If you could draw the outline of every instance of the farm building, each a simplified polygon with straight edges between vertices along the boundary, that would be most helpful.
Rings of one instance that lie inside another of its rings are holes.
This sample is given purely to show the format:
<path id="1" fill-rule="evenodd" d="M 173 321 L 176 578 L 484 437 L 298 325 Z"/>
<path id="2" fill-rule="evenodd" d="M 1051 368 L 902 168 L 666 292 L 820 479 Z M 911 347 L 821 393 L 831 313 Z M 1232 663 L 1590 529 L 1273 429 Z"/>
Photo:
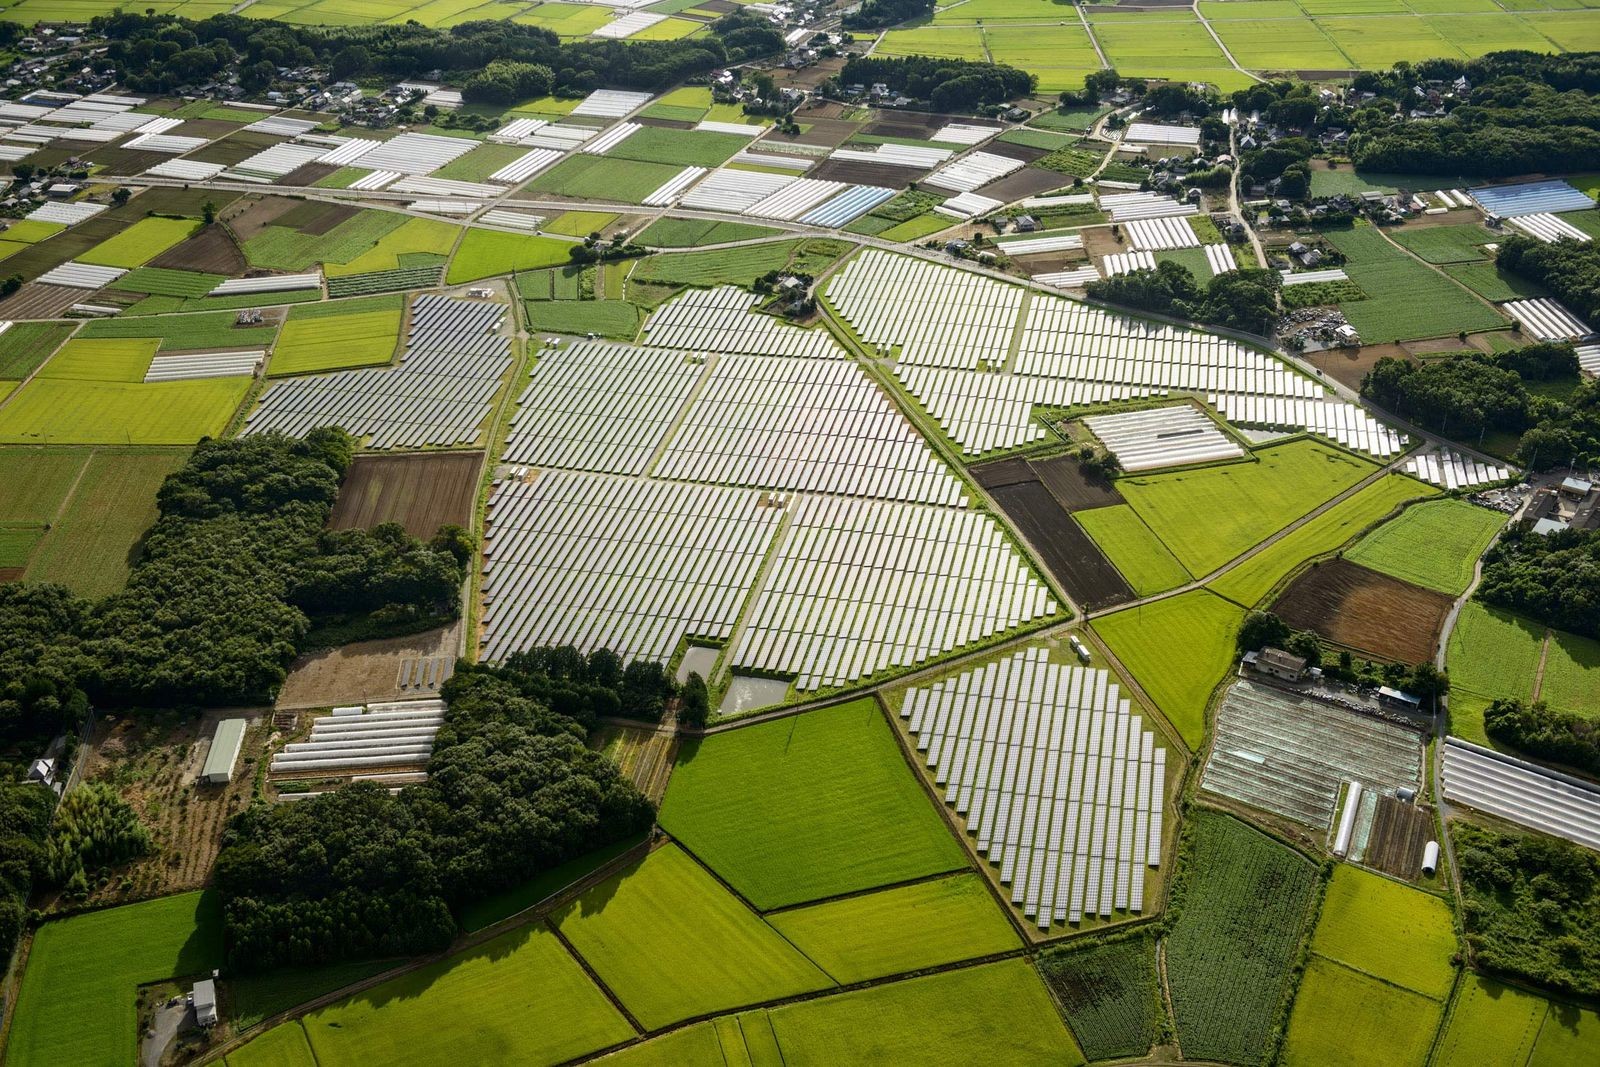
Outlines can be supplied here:
<path id="1" fill-rule="evenodd" d="M 201 780 L 207 784 L 224 785 L 230 781 L 241 750 L 247 724 L 244 718 L 221 720 L 214 733 L 212 743 L 201 773 Z"/>
<path id="2" fill-rule="evenodd" d="M 214 1026 L 218 1020 L 216 988 L 214 979 L 208 978 L 195 983 L 192 994 L 192 1003 L 195 1011 L 197 1024 L 202 1027 Z M 243 723 L 244 720 L 229 720 Z"/>
<path id="3" fill-rule="evenodd" d="M 1256 653 L 1247 653 L 1244 658 L 1245 665 L 1255 671 L 1285 680 L 1299 682 L 1306 676 L 1307 662 L 1303 657 L 1296 656 L 1280 649 L 1268 647 Z"/>

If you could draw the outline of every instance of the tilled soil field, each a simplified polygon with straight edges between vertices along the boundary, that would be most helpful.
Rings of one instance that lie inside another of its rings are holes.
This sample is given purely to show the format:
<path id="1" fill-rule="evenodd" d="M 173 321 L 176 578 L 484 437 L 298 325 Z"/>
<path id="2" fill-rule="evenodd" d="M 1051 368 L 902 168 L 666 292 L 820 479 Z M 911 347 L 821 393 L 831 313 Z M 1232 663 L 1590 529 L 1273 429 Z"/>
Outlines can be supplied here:
<path id="1" fill-rule="evenodd" d="M 1065 590 L 1086 609 L 1096 610 L 1133 599 L 1132 589 L 1095 543 L 1070 517 L 1040 480 L 1034 479 L 993 488 L 989 492 L 1014 526 L 1034 549 L 1045 566 Z"/>
<path id="2" fill-rule="evenodd" d="M 384 522 L 400 522 L 413 536 L 430 537 L 444 524 L 468 525 L 484 453 L 480 452 L 380 456 L 363 454 L 353 461 L 328 522 L 333 529 L 370 528 Z"/>
<path id="3" fill-rule="evenodd" d="M 1445 618 L 1454 602 L 1447 595 L 1424 589 L 1343 560 L 1335 560 L 1312 567 L 1292 583 L 1271 609 L 1292 628 L 1313 630 L 1331 642 L 1384 659 L 1410 664 L 1433 659 Z"/>

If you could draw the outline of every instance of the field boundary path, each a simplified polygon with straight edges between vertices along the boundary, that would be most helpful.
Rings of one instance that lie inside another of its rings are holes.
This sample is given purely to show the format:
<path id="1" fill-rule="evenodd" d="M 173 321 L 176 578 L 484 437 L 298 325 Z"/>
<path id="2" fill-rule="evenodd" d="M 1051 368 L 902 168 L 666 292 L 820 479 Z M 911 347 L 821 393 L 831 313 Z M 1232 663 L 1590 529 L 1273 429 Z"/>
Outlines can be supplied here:
<path id="1" fill-rule="evenodd" d="M 1255 72 L 1240 65 L 1229 49 L 1207 19 L 1201 12 L 1197 0 L 1189 7 L 1197 20 L 1206 30 L 1233 68 L 1253 81 L 1259 84 L 1267 80 Z"/>

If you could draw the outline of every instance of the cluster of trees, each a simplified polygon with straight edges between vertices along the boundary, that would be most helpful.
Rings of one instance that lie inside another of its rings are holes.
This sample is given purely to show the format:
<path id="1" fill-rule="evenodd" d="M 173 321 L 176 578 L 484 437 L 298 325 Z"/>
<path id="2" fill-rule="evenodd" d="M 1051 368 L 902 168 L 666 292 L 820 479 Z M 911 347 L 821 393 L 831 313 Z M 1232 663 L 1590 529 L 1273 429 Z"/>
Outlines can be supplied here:
<path id="1" fill-rule="evenodd" d="M 1312 630 L 1295 631 L 1275 613 L 1257 610 L 1249 612 L 1242 624 L 1236 639 L 1239 654 L 1271 647 L 1279 648 L 1305 659 L 1309 667 L 1321 667 L 1323 661 L 1321 638 Z"/>
<path id="2" fill-rule="evenodd" d="M 447 946 L 457 931 L 454 913 L 463 906 L 515 886 L 574 857 L 644 831 L 655 820 L 652 806 L 607 757 L 587 747 L 584 719 L 560 713 L 542 695 L 574 687 L 577 677 L 543 674 L 539 663 L 579 673 L 582 686 L 599 685 L 590 678 L 611 673 L 603 660 L 553 652 L 548 658 L 527 657 L 498 668 L 462 665 L 441 692 L 449 710 L 435 743 L 428 779 L 393 796 L 377 784 L 359 783 L 292 805 L 254 805 L 228 824 L 214 874 L 223 899 L 229 963 L 240 971 L 437 951 Z M 620 705 L 627 698 L 620 680 L 610 699 Z"/>
<path id="3" fill-rule="evenodd" d="M 1277 193 L 1281 196 L 1292 199 L 1302 198 L 1309 192 L 1310 182 L 1309 161 L 1317 150 L 1316 144 L 1305 137 L 1286 137 L 1262 147 L 1244 152 L 1241 162 L 1241 175 L 1250 181 L 1264 183 L 1278 179 Z"/>
<path id="4" fill-rule="evenodd" d="M 1485 729 L 1489 736 L 1534 757 L 1565 764 L 1600 776 L 1600 722 L 1580 715 L 1551 709 L 1542 701 L 1529 704 L 1517 699 L 1497 699 L 1484 714 Z"/>
<path id="5" fill-rule="evenodd" d="M 845 65 L 837 79 L 846 84 L 884 83 L 912 98 L 928 101 L 934 109 L 944 111 L 971 111 L 986 105 L 1000 104 L 1032 93 L 1036 76 L 1006 65 L 956 59 L 919 56 L 894 57 L 854 56 Z"/>
<path id="6" fill-rule="evenodd" d="M 1482 579 L 1475 595 L 1484 602 L 1526 615 L 1553 627 L 1593 638 L 1600 637 L 1600 531 L 1568 529 L 1545 535 L 1534 534 L 1522 523 L 1509 527 L 1484 556 Z"/>
<path id="7" fill-rule="evenodd" d="M 462 84 L 463 99 L 470 103 L 511 104 L 518 101 L 549 94 L 556 84 L 553 70 L 546 64 L 509 60 L 495 60 L 480 71 L 469 76 Z"/>
<path id="8" fill-rule="evenodd" d="M 473 539 L 460 526 L 446 525 L 427 543 L 409 535 L 399 523 L 384 523 L 370 530 L 323 531 L 317 535 L 314 551 L 289 577 L 286 600 L 320 623 L 357 621 L 365 632 L 393 634 L 407 629 L 418 630 L 455 617 L 460 589 L 475 550 Z"/>
<path id="9" fill-rule="evenodd" d="M 0 956 L 8 958 L 28 919 L 28 901 L 34 885 L 34 880 L 43 863 L 44 847 L 56 798 L 49 788 L 39 783 L 0 782 Z"/>
<path id="10" fill-rule="evenodd" d="M 1588 997 L 1600 996 L 1600 855 L 1564 840 L 1535 835 L 1505 834 L 1458 821 L 1453 825 L 1464 900 L 1463 915 L 1467 943 L 1479 965 L 1565 993 Z"/>
<path id="11" fill-rule="evenodd" d="M 1089 296 L 1115 304 L 1260 334 L 1271 333 L 1279 316 L 1277 299 L 1282 279 L 1276 271 L 1260 269 L 1236 270 L 1213 276 L 1202 288 L 1187 267 L 1167 260 L 1152 270 L 1139 270 L 1088 283 L 1085 290 Z"/>
<path id="12" fill-rule="evenodd" d="M 50 884 L 61 887 L 68 897 L 85 897 L 91 888 L 90 876 L 154 852 L 154 844 L 150 834 L 131 807 L 112 786 L 105 783 L 89 783 L 69 791 L 59 805 L 45 845 L 40 869 L 43 879 Z"/>
<path id="13" fill-rule="evenodd" d="M 932 15 L 935 6 L 934 0 L 867 0 L 855 10 L 845 15 L 842 20 L 843 27 L 850 30 L 878 29 L 912 19 Z"/>
<path id="14" fill-rule="evenodd" d="M 1596 286 L 1595 279 L 1600 276 L 1600 248 L 1593 242 L 1559 241 L 1546 244 L 1521 234 L 1510 234 L 1502 240 L 1496 255 L 1496 262 L 1502 268 L 1547 288 L 1582 319 L 1589 320 L 1600 315 L 1600 287 Z"/>
<path id="15" fill-rule="evenodd" d="M 500 103 L 521 89 L 578 93 L 606 86 L 656 91 L 733 62 L 780 51 L 783 38 L 768 26 L 756 28 L 740 18 L 718 20 L 710 35 L 684 40 L 626 42 L 593 38 L 565 43 L 551 31 L 506 21 L 473 21 L 445 29 L 427 28 L 413 21 L 400 25 L 342 26 L 300 26 L 223 14 L 199 21 L 171 16 L 117 12 L 91 20 L 91 29 L 111 39 L 105 56 L 123 82 L 136 91 L 166 92 L 236 73 L 247 92 L 269 87 L 279 67 L 326 65 L 337 77 L 400 80 L 440 69 L 449 77 L 470 81 L 473 98 Z"/>
<path id="16" fill-rule="evenodd" d="M 515 682 L 526 695 L 549 706 L 552 710 L 581 724 L 587 730 L 593 729 L 599 718 L 618 716 L 659 723 L 677 688 L 661 664 L 638 658 L 624 667 L 619 656 L 607 649 L 598 649 L 585 656 L 572 646 L 536 647 L 510 655 L 498 669 L 498 674 Z"/>

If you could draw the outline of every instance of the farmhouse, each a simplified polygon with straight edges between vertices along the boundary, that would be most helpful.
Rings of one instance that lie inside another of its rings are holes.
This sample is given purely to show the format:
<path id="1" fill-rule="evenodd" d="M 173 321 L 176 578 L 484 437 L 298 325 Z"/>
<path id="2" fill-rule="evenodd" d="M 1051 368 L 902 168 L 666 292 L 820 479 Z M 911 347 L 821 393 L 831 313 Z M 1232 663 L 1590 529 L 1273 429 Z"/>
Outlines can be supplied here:
<path id="1" fill-rule="evenodd" d="M 1303 680 L 1306 674 L 1307 662 L 1303 657 L 1296 656 L 1280 649 L 1268 647 L 1256 653 L 1247 653 L 1243 660 L 1246 666 L 1258 672 L 1287 681 L 1297 682 Z"/>
<path id="2" fill-rule="evenodd" d="M 242 718 L 226 719 L 218 724 L 214 733 L 212 743 L 201 773 L 201 781 L 207 784 L 224 785 L 230 782 L 241 748 L 248 721 Z"/>

